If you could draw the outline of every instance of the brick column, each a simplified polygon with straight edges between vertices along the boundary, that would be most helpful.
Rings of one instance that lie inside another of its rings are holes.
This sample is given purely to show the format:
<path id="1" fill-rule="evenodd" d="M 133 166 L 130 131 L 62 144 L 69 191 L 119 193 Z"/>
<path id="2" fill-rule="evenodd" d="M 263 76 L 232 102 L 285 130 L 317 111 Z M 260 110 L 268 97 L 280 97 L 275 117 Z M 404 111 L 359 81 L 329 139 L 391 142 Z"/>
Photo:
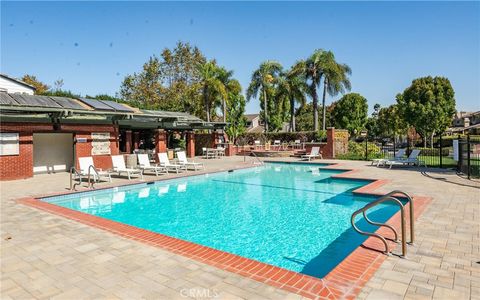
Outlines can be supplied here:
<path id="1" fill-rule="evenodd" d="M 324 153 L 324 156 L 327 158 L 335 158 L 335 129 L 334 127 L 331 127 L 327 128 L 327 142 L 326 153 Z"/>
<path id="2" fill-rule="evenodd" d="M 127 154 L 131 154 L 132 152 L 132 132 L 131 130 L 127 130 L 125 133 L 125 151 Z"/>
<path id="3" fill-rule="evenodd" d="M 140 133 L 138 132 L 133 132 L 133 150 L 138 149 L 139 149 L 140 135 Z"/>
<path id="4" fill-rule="evenodd" d="M 209 147 L 214 148 L 215 148 L 216 143 L 218 142 L 218 138 L 219 134 L 217 131 L 213 131 L 212 134 L 211 142 L 211 146 Z"/>
<path id="5" fill-rule="evenodd" d="M 166 131 L 162 129 L 158 129 L 155 133 L 155 149 L 156 153 L 163 153 L 167 152 L 167 133 Z M 158 160 L 158 156 L 156 156 L 156 160 Z"/>
<path id="6" fill-rule="evenodd" d="M 193 157 L 195 156 L 195 133 L 190 131 L 186 133 L 186 150 L 187 156 L 192 158 Z"/>

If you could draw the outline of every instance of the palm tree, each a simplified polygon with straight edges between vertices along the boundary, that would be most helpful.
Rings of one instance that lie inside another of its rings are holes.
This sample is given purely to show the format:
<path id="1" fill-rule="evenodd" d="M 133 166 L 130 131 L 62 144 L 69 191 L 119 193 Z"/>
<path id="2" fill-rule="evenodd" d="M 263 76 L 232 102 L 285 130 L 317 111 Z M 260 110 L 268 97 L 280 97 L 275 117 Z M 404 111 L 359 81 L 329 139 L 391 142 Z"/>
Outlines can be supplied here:
<path id="1" fill-rule="evenodd" d="M 325 57 L 323 55 L 325 51 L 321 49 L 316 49 L 312 55 L 305 60 L 298 62 L 294 67 L 294 73 L 302 74 L 306 82 L 308 82 L 308 91 L 313 101 L 314 128 L 315 131 L 318 131 L 318 101 L 317 88 L 320 84 L 322 78 L 324 74 L 323 68 L 324 64 L 323 62 Z"/>
<path id="2" fill-rule="evenodd" d="M 200 80 L 206 115 L 207 122 L 210 122 L 210 111 L 216 100 L 220 97 L 224 100 L 227 96 L 226 88 L 220 78 L 220 73 L 219 68 L 214 61 L 209 61 L 205 63 L 198 65 L 198 69 L 200 77 Z"/>
<path id="3" fill-rule="evenodd" d="M 288 101 L 290 106 L 290 123 L 291 131 L 294 132 L 296 127 L 295 120 L 295 103 L 298 102 L 301 106 L 305 105 L 306 101 L 305 94 L 308 88 L 304 78 L 303 78 L 301 74 L 298 74 L 294 68 L 292 68 L 287 72 L 281 74 L 278 79 L 278 89 L 277 96 L 284 99 Z"/>
<path id="4" fill-rule="evenodd" d="M 326 109 L 325 105 L 326 93 L 327 93 L 331 96 L 335 96 L 346 91 L 350 91 L 351 87 L 351 84 L 347 76 L 351 74 L 351 69 L 348 65 L 344 64 L 337 63 L 335 60 L 334 54 L 330 51 L 323 53 L 324 59 L 322 59 L 323 63 L 324 88 L 323 92 L 322 107 L 322 127 L 324 131 L 326 128 Z"/>
<path id="5" fill-rule="evenodd" d="M 265 132 L 268 132 L 268 107 L 267 91 L 272 85 L 275 81 L 282 69 L 281 64 L 275 61 L 266 61 L 261 63 L 258 69 L 253 72 L 250 84 L 247 90 L 247 100 L 249 100 L 253 97 L 255 97 L 259 94 L 261 94 L 260 98 L 263 98 L 264 104 L 264 112 Z"/>
<path id="6" fill-rule="evenodd" d="M 225 87 L 228 95 L 227 97 L 222 97 L 221 102 L 223 118 L 223 122 L 226 122 L 227 102 L 230 97 L 228 96 L 232 94 L 237 95 L 241 93 L 241 86 L 238 80 L 232 78 L 233 74 L 233 71 L 226 70 L 225 68 L 221 67 L 218 70 L 218 72 L 219 78 Z"/>

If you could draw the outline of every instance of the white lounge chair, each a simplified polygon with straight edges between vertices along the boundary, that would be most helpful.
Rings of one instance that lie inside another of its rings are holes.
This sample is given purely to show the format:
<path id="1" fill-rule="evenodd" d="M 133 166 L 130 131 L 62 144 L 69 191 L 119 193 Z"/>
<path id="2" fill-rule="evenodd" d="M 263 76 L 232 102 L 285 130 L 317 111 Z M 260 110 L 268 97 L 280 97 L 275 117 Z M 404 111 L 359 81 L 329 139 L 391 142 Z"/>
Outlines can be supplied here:
<path id="1" fill-rule="evenodd" d="M 180 170 L 186 170 L 186 167 L 178 164 L 171 164 L 168 158 L 167 153 L 158 153 L 158 155 L 160 166 L 164 167 L 167 169 L 167 173 L 169 170 L 173 170 L 177 173 L 179 173 Z"/>
<path id="2" fill-rule="evenodd" d="M 385 165 L 386 162 L 390 160 L 397 160 L 401 159 L 405 156 L 406 150 L 407 149 L 403 148 L 397 151 L 392 159 L 380 158 L 382 159 L 374 159 L 371 161 L 371 165 L 375 165 L 374 164 L 378 167 L 381 165 Z"/>
<path id="3" fill-rule="evenodd" d="M 156 176 L 158 176 L 160 172 L 163 172 L 167 173 L 167 169 L 164 167 L 156 165 L 151 165 L 150 160 L 148 156 L 148 154 L 137 154 L 139 168 L 141 169 L 143 173 L 146 171 L 154 171 Z"/>
<path id="4" fill-rule="evenodd" d="M 129 180 L 131 179 L 131 175 L 140 175 L 140 176 L 143 181 L 143 175 L 142 170 L 138 169 L 127 168 L 125 164 L 125 161 L 123 155 L 114 155 L 112 156 L 111 156 L 113 168 L 114 171 L 117 172 L 119 176 L 123 173 L 127 174 Z"/>
<path id="5" fill-rule="evenodd" d="M 419 154 L 420 154 L 421 150 L 417 149 L 413 149 L 408 158 L 402 159 L 396 159 L 388 160 L 384 165 L 388 165 L 390 169 L 391 169 L 393 165 L 402 165 L 400 166 L 407 165 L 414 165 L 421 166 L 419 165 L 423 163 L 423 164 L 426 168 L 426 165 L 424 161 L 420 161 L 418 158 Z"/>
<path id="6" fill-rule="evenodd" d="M 187 154 L 183 151 L 180 151 L 175 154 L 177 154 L 178 164 L 184 166 L 187 170 L 189 166 L 193 168 L 196 172 L 197 168 L 205 169 L 203 163 L 191 162 L 188 161 L 186 155 Z"/>
<path id="7" fill-rule="evenodd" d="M 109 178 L 108 179 L 110 183 L 111 181 L 111 174 L 109 171 L 105 171 L 99 168 L 96 168 L 94 164 L 93 159 L 92 157 L 80 157 L 78 158 L 79 164 L 79 170 L 80 175 L 78 176 L 81 182 L 83 176 L 88 177 L 88 173 L 90 168 L 90 175 L 93 176 L 94 181 L 99 181 L 101 177 Z M 94 170 L 89 167 L 92 167 L 96 170 Z"/>
<path id="8" fill-rule="evenodd" d="M 309 161 L 318 157 L 322 159 L 323 158 L 321 153 L 320 152 L 320 148 L 318 147 L 312 147 L 310 154 L 303 155 L 302 158 L 307 159 Z"/>

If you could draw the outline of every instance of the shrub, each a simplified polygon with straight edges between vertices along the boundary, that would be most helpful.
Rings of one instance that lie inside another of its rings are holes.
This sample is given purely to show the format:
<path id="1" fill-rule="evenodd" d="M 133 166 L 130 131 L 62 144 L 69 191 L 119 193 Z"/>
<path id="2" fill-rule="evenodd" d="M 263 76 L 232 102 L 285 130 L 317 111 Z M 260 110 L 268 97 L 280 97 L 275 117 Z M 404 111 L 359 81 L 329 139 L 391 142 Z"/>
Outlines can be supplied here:
<path id="1" fill-rule="evenodd" d="M 302 142 L 308 142 L 312 141 L 319 142 L 326 142 L 326 131 L 317 131 L 319 132 L 311 131 L 306 131 L 304 132 L 280 132 L 258 133 L 245 133 L 239 136 L 237 139 L 239 145 L 248 144 L 253 144 L 255 140 L 259 140 L 263 144 L 269 141 L 272 142 L 275 140 L 279 140 L 283 142 L 294 142 L 295 140 L 299 140 Z"/>
<path id="2" fill-rule="evenodd" d="M 421 147 L 423 148 L 417 148 L 415 149 L 421 150 L 420 156 L 439 156 L 440 154 L 440 148 L 428 148 L 430 147 L 425 148 Z M 442 156 L 448 156 L 449 154 L 449 148 L 442 148 Z"/>
<path id="3" fill-rule="evenodd" d="M 338 155 L 337 159 L 338 158 L 340 159 L 359 160 L 365 160 L 365 144 L 364 142 L 360 143 L 353 141 L 349 141 L 348 146 L 348 151 L 346 154 Z M 372 159 L 381 157 L 382 153 L 381 154 L 381 149 L 376 144 L 368 142 L 367 146 L 368 152 L 368 159 Z"/>

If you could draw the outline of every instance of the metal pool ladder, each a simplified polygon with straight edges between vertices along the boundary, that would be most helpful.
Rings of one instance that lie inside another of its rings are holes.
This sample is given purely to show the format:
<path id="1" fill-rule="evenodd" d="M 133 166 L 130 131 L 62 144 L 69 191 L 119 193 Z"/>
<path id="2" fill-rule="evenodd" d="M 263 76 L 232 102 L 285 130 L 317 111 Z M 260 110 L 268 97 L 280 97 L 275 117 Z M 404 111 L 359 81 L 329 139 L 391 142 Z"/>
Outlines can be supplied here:
<path id="1" fill-rule="evenodd" d="M 75 167 L 71 167 L 70 172 L 70 190 L 75 190 L 76 186 L 81 184 L 82 180 L 82 175 Z M 100 176 L 97 169 L 92 165 L 90 165 L 88 169 L 87 182 L 87 187 L 93 189 L 94 189 L 95 177 L 96 176 L 92 173 L 96 173 L 97 178 L 101 177 Z M 75 179 L 73 175 L 75 174 L 78 179 L 79 177 L 79 182 L 74 184 L 73 182 Z M 91 180 L 91 175 L 93 175 L 93 180 Z M 93 171 L 93 172 L 90 171 L 94 170 Z"/>
<path id="2" fill-rule="evenodd" d="M 405 209 L 403 203 L 398 198 L 394 196 L 399 194 L 407 198 L 407 203 L 409 203 L 410 227 L 410 240 L 409 244 L 412 245 L 414 241 L 414 210 L 413 199 L 406 193 L 398 190 L 394 190 L 389 193 L 366 205 L 353 213 L 351 217 L 351 223 L 354 230 L 363 235 L 376 237 L 382 241 L 385 246 L 385 254 L 389 255 L 391 252 L 387 240 L 388 238 L 374 232 L 368 232 L 360 230 L 355 223 L 355 219 L 358 214 L 362 213 L 365 220 L 369 223 L 376 226 L 382 226 L 388 228 L 394 232 L 394 242 L 398 242 L 398 234 L 394 227 L 388 224 L 371 221 L 366 214 L 367 210 L 384 202 L 392 202 L 400 207 L 401 217 L 401 226 L 402 258 L 406 258 L 407 253 L 406 228 L 406 224 Z"/>
<path id="3" fill-rule="evenodd" d="M 251 152 L 255 158 L 257 162 L 254 161 L 253 164 L 256 165 L 254 164 L 264 165 L 264 162 L 260 160 L 260 158 L 256 155 L 254 151 Z"/>

